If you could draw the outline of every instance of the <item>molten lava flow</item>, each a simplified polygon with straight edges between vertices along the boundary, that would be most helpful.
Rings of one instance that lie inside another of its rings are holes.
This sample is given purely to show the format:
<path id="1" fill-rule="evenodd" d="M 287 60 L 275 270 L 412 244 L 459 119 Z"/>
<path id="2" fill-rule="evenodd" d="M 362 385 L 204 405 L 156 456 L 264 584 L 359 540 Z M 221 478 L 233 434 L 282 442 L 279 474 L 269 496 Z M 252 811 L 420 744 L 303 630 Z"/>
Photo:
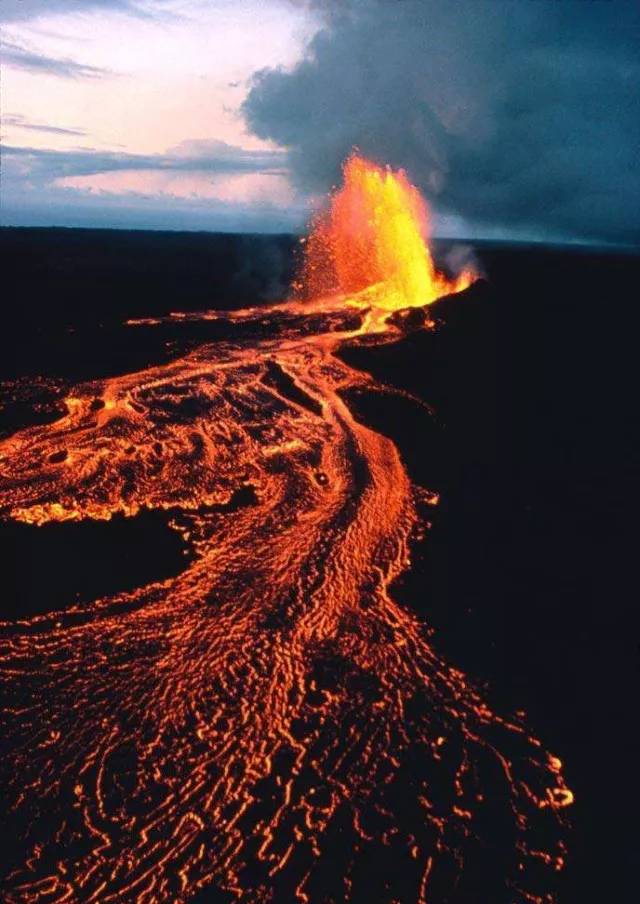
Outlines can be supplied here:
<path id="1" fill-rule="evenodd" d="M 428 304 L 438 298 L 467 288 L 476 278 L 468 269 L 452 281 L 436 269 L 427 242 L 429 231 L 429 213 L 424 199 L 402 171 L 397 172 L 379 167 L 354 153 L 344 165 L 344 186 L 333 195 L 328 211 L 318 217 L 307 245 L 303 287 L 313 298 L 338 293 L 348 297 L 361 294 L 376 307 L 389 311 Z"/>
<path id="2" fill-rule="evenodd" d="M 314 290 L 328 273 L 336 284 L 319 287 L 335 296 L 237 312 L 174 316 L 171 321 L 217 319 L 228 329 L 228 340 L 203 345 L 166 365 L 76 386 L 66 394 L 66 414 L 54 423 L 22 430 L 0 442 L 0 515 L 30 523 L 135 516 L 142 508 L 167 509 L 193 554 L 179 576 L 58 612 L 2 625 L 0 648 L 4 756 L 1 769 L 15 843 L 4 887 L 8 903 L 181 904 L 203 890 L 202 900 L 257 902 L 452 902 L 479 862 L 485 901 L 523 901 L 551 902 L 550 877 L 562 867 L 564 848 L 555 836 L 563 807 L 572 802 L 557 758 L 550 756 L 520 718 L 506 719 L 492 710 L 461 673 L 437 655 L 423 621 L 394 600 L 390 585 L 409 565 L 410 545 L 438 496 L 411 483 L 394 443 L 353 418 L 343 391 L 377 384 L 333 355 L 342 342 L 374 329 L 380 341 L 400 338 L 400 328 L 385 321 L 389 308 L 421 304 L 458 287 L 437 274 L 418 228 L 424 209 L 407 180 L 353 158 L 346 166 L 346 183 L 309 243 L 308 271 Z M 487 863 L 497 866 L 499 886 L 487 885 Z"/>

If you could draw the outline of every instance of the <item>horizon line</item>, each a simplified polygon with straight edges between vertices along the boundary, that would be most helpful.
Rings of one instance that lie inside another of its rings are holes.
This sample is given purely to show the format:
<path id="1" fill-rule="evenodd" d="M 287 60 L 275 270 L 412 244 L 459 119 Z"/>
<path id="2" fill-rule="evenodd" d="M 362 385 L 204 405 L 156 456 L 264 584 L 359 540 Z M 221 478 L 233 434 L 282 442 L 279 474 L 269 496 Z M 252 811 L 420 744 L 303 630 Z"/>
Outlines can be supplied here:
<path id="1" fill-rule="evenodd" d="M 240 230 L 230 229 L 184 228 L 165 226 L 148 226 L 144 227 L 120 225 L 93 225 L 89 226 L 73 225 L 33 225 L 0 223 L 0 230 L 13 230 L 34 231 L 55 230 L 97 232 L 117 232 L 154 233 L 178 235 L 213 235 L 283 237 L 299 238 L 305 235 L 304 231 L 279 230 L 273 231 Z M 507 238 L 486 236 L 466 237 L 443 235 L 433 235 L 430 241 L 469 244 L 502 244 L 549 247 L 605 249 L 640 253 L 640 243 L 618 243 L 604 240 L 574 239 Z"/>

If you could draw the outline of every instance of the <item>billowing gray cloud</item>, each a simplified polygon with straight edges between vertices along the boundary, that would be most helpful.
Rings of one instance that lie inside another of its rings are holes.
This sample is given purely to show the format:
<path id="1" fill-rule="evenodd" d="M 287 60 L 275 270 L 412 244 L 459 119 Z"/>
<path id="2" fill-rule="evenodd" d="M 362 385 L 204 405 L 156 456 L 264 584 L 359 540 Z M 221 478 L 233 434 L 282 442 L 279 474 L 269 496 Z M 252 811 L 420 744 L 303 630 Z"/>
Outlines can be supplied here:
<path id="1" fill-rule="evenodd" d="M 15 43 L 3 42 L 1 48 L 1 59 L 4 66 L 25 70 L 32 73 L 43 75 L 51 75 L 62 78 L 98 78 L 112 74 L 109 70 L 80 63 L 68 58 L 53 57 L 33 51 Z"/>
<path id="2" fill-rule="evenodd" d="M 249 173 L 278 174 L 284 172 L 285 156 L 281 151 L 260 151 L 248 150 L 219 141 L 194 140 L 186 141 L 166 154 L 134 154 L 126 152 L 103 151 L 87 148 L 68 150 L 39 149 L 27 146 L 3 146 L 3 157 L 5 165 L 17 164 L 23 178 L 48 182 L 65 177 L 93 175 L 117 171 L 173 171 L 227 174 Z"/>
<path id="3" fill-rule="evenodd" d="M 33 131 L 50 134 L 76 136 L 84 136 L 87 134 L 86 130 L 74 127 L 65 127 L 52 124 L 36 122 L 25 117 L 19 114 L 6 114 L 2 116 L 2 125 L 17 128 L 24 130 Z"/>
<path id="4" fill-rule="evenodd" d="M 478 231 L 500 229 L 544 237 L 560 237 L 632 242 L 640 240 L 640 171 L 636 163 L 640 137 L 640 57 L 640 4 L 633 0 L 449 0 L 351 0 L 342 4 L 311 2 L 325 7 L 325 27 L 313 38 L 305 58 L 292 70 L 267 70 L 257 73 L 243 108 L 249 126 L 259 137 L 272 139 L 288 149 L 294 176 L 302 187 L 322 191 L 338 180 L 340 164 L 354 146 L 379 161 L 406 167 L 442 212 L 460 215 Z"/>

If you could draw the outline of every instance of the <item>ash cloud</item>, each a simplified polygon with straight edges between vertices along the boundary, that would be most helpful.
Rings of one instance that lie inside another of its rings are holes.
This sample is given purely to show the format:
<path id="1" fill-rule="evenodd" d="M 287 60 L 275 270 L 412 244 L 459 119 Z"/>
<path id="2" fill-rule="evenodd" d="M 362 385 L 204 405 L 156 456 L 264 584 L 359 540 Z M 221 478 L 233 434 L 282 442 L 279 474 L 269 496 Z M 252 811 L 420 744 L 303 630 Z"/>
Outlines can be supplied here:
<path id="1" fill-rule="evenodd" d="M 242 110 L 253 133 L 287 147 L 294 180 L 306 190 L 324 191 L 339 179 L 341 162 L 354 146 L 375 159 L 405 168 L 431 198 L 438 213 L 462 216 L 474 233 L 633 243 L 640 242 L 640 173 L 636 162 L 640 138 L 640 6 L 633 0 L 439 0 L 352 0 L 346 4 L 311 2 L 325 10 L 324 25 L 309 45 L 304 59 L 292 70 L 273 69 L 257 72 Z"/>

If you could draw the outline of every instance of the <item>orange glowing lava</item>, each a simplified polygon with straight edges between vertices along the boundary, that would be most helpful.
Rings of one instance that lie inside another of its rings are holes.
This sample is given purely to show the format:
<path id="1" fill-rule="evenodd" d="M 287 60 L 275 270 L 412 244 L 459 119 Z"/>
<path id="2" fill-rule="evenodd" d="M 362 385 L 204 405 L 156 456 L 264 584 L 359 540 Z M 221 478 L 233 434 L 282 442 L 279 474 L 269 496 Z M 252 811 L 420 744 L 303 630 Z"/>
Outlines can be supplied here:
<path id="1" fill-rule="evenodd" d="M 354 153 L 344 165 L 344 185 L 333 194 L 328 210 L 318 217 L 306 246 L 303 288 L 313 298 L 339 293 L 346 297 L 360 296 L 376 307 L 389 311 L 428 304 L 440 297 L 466 289 L 476 278 L 472 270 L 465 270 L 452 280 L 436 269 L 428 244 L 430 229 L 429 211 L 422 195 L 408 180 L 404 172 L 384 169 Z"/>
<path id="2" fill-rule="evenodd" d="M 510 900 L 551 903 L 550 880 L 563 863 L 564 848 L 556 829 L 571 798 L 559 765 L 521 720 L 496 714 L 464 675 L 441 658 L 422 619 L 393 599 L 392 582 L 410 566 L 411 541 L 422 532 L 438 495 L 411 483 L 395 443 L 357 421 L 344 398 L 347 388 L 377 389 L 374 379 L 346 364 L 333 352 L 373 331 L 380 342 L 401 340 L 401 328 L 386 320 L 390 309 L 421 305 L 470 283 L 470 273 L 450 282 L 435 269 L 424 240 L 425 206 L 406 178 L 352 157 L 345 167 L 345 183 L 308 242 L 306 299 L 231 313 L 211 312 L 174 316 L 171 322 L 219 320 L 229 332 L 226 340 L 203 344 L 165 365 L 69 387 L 62 419 L 19 431 L 0 442 L 0 517 L 33 523 L 135 516 L 142 509 L 167 509 L 192 553 L 181 575 L 86 604 L 0 626 L 1 726 L 6 752 L 0 778 L 7 789 L 12 831 L 23 853 L 11 866 L 3 894 L 10 904 L 185 904 L 199 892 L 249 904 L 452 902 L 468 864 L 494 857 L 497 843 L 486 814 L 503 799 L 499 825 L 506 825 L 513 842 L 497 854 Z M 162 329 L 161 317 L 144 328 Z"/>

